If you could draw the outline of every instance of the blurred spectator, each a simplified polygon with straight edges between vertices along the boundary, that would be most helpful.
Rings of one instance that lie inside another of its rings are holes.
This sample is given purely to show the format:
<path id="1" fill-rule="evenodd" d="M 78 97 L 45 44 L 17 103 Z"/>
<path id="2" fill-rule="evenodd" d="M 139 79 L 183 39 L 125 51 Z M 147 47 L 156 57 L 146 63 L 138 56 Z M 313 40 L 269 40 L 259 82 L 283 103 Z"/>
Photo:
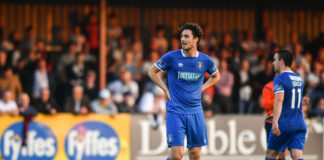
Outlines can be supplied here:
<path id="1" fill-rule="evenodd" d="M 38 114 L 36 109 L 32 106 L 30 104 L 30 99 L 27 93 L 22 93 L 19 98 L 19 114 L 24 117 L 23 127 L 23 131 L 22 146 L 26 146 L 28 134 L 28 130 L 30 122 L 31 122 L 32 118 Z"/>
<path id="2" fill-rule="evenodd" d="M 244 53 L 247 54 L 246 58 L 250 61 L 249 62 L 253 64 L 254 63 L 257 61 L 257 57 L 256 57 L 257 55 L 255 54 L 258 48 L 258 44 L 253 40 L 253 34 L 251 30 L 247 30 L 245 31 L 244 32 L 244 36 L 243 34 L 244 39 L 241 43 L 241 48 L 242 48 Z"/>
<path id="3" fill-rule="evenodd" d="M 159 60 L 159 56 L 158 52 L 152 51 L 154 52 L 151 52 L 149 56 L 151 57 L 147 60 L 145 60 L 141 67 L 142 67 L 141 69 L 141 73 L 144 77 L 148 77 L 147 76 L 148 71 L 154 63 L 158 60 Z"/>
<path id="4" fill-rule="evenodd" d="M 68 77 L 68 81 L 69 85 L 73 86 L 78 85 L 83 85 L 85 80 L 88 67 L 86 65 L 84 61 L 85 55 L 82 53 L 77 53 L 76 56 L 76 61 L 74 62 L 70 65 L 66 67 L 66 73 Z"/>
<path id="5" fill-rule="evenodd" d="M 112 50 L 114 50 L 118 48 L 118 42 L 121 37 L 122 37 L 123 33 L 122 28 L 118 25 L 118 21 L 117 16 L 115 13 L 111 13 L 108 18 L 108 24 L 106 32 L 107 32 L 107 39 L 108 43 L 111 47 Z"/>
<path id="6" fill-rule="evenodd" d="M 224 59 L 228 61 L 229 67 L 230 65 L 229 70 L 230 70 L 235 73 L 236 72 L 238 72 L 240 68 L 241 58 L 241 53 L 239 49 L 235 49 L 234 52 L 233 56 L 231 55 L 233 54 L 228 51 L 230 50 L 224 49 L 219 50 L 221 51 L 220 59 Z"/>
<path id="7" fill-rule="evenodd" d="M 122 67 L 122 68 L 119 69 L 119 77 L 115 80 L 109 83 L 108 83 L 107 87 L 111 92 L 114 98 L 116 94 L 118 100 L 122 94 L 123 95 L 128 92 L 129 92 L 132 97 L 136 100 L 138 98 L 139 94 L 139 87 L 136 81 L 133 80 L 132 75 L 130 71 Z"/>
<path id="8" fill-rule="evenodd" d="M 252 98 L 252 87 L 251 85 L 252 77 L 249 72 L 249 62 L 246 60 L 242 60 L 241 67 L 240 71 L 237 73 L 236 78 L 233 78 L 237 81 L 235 82 L 237 85 L 238 99 L 238 112 L 239 114 L 252 113 L 253 109 Z"/>
<path id="9" fill-rule="evenodd" d="M 232 96 L 231 98 L 232 92 L 232 88 L 234 84 L 234 76 L 232 72 L 230 71 L 228 71 L 228 65 L 226 60 L 221 60 L 220 67 L 221 73 L 220 71 L 221 80 L 215 85 L 216 91 L 215 98 L 214 98 L 218 108 L 221 110 L 221 113 L 233 113 L 234 111 L 232 104 Z"/>
<path id="10" fill-rule="evenodd" d="M 126 51 L 125 54 L 124 60 L 120 67 L 124 67 L 125 68 L 131 72 L 133 77 L 136 78 L 136 75 L 140 72 L 137 69 L 137 68 L 133 61 L 134 55 L 134 53 L 133 52 L 129 50 L 130 51 Z"/>
<path id="11" fill-rule="evenodd" d="M 76 42 L 76 50 L 77 52 L 81 52 L 84 44 L 85 44 L 86 40 L 85 36 L 81 33 L 81 27 L 79 25 L 75 25 L 73 29 L 73 32 L 70 37 L 70 41 Z"/>
<path id="12" fill-rule="evenodd" d="M 272 49 L 277 45 L 274 39 L 273 38 L 273 33 L 272 29 L 268 28 L 264 30 L 263 39 L 263 40 L 259 42 L 259 48 L 261 49 L 261 53 L 265 56 L 270 56 L 271 52 L 272 54 Z"/>
<path id="13" fill-rule="evenodd" d="M 301 47 L 300 50 L 304 50 L 303 49 L 301 45 L 298 40 L 299 36 L 298 38 L 298 33 L 296 31 L 293 31 L 290 33 L 290 37 L 288 45 L 285 46 L 285 48 L 292 52 L 293 52 L 296 45 Z"/>
<path id="14" fill-rule="evenodd" d="M 55 101 L 51 96 L 50 94 L 50 90 L 47 88 L 42 88 L 40 92 L 40 98 L 38 98 L 35 102 L 35 106 L 39 113 L 49 114 L 54 115 L 58 112 L 58 107 Z"/>
<path id="15" fill-rule="evenodd" d="M 92 109 L 95 113 L 104 114 L 114 115 L 118 113 L 118 109 L 116 105 L 113 102 L 110 91 L 108 89 L 104 89 L 99 92 L 99 98 L 91 102 L 91 105 Z"/>
<path id="16" fill-rule="evenodd" d="M 4 49 L 7 52 L 12 52 L 17 49 L 18 46 L 19 48 L 19 43 L 20 43 L 18 39 L 19 39 L 19 35 L 18 32 L 14 31 L 15 32 L 10 33 L 9 38 L 7 40 L 2 36 L 4 35 L 1 35 L 0 40 L 0 48 Z"/>
<path id="17" fill-rule="evenodd" d="M 4 99 L 0 100 L 0 115 L 7 115 L 18 116 L 19 114 L 18 108 L 16 102 L 12 99 L 12 97 L 13 99 L 12 94 L 10 90 L 6 90 L 5 92 L 4 90 L 3 98 Z"/>
<path id="18" fill-rule="evenodd" d="M 30 104 L 30 98 L 27 93 L 22 93 L 19 98 L 19 114 L 23 116 L 36 116 L 37 114 L 37 110 L 31 105 Z"/>
<path id="19" fill-rule="evenodd" d="M 84 43 L 82 52 L 85 54 L 84 63 L 87 64 L 85 65 L 89 67 L 89 69 L 96 70 L 98 65 L 97 63 L 97 59 L 90 51 L 90 47 L 89 43 Z"/>
<path id="20" fill-rule="evenodd" d="M 136 99 L 132 94 L 132 93 L 128 91 L 129 92 L 124 93 L 123 95 L 124 99 L 120 103 L 116 103 L 116 104 L 118 108 L 118 112 L 123 113 L 133 113 L 137 112 L 137 108 L 134 106 L 136 106 L 135 101 L 136 103 Z M 116 101 L 116 96 L 115 99 L 116 102 L 118 102 L 118 100 Z"/>
<path id="21" fill-rule="evenodd" d="M 41 89 L 46 88 L 50 89 L 50 81 L 49 74 L 46 69 L 46 63 L 45 59 L 41 59 L 38 63 L 38 67 L 34 73 L 34 78 L 33 83 L 34 81 L 33 88 L 33 98 L 40 98 L 40 93 Z"/>
<path id="22" fill-rule="evenodd" d="M 322 68 L 321 64 L 317 61 L 316 60 L 313 64 L 313 68 L 311 72 L 311 73 L 308 74 L 307 79 L 307 88 L 306 93 L 310 95 L 312 94 L 313 89 L 319 85 L 320 81 L 320 73 Z"/>
<path id="23" fill-rule="evenodd" d="M 170 50 L 176 50 L 180 49 L 180 40 L 177 38 L 179 37 L 173 36 L 170 41 Z"/>
<path id="24" fill-rule="evenodd" d="M 160 87 L 156 86 L 155 86 L 153 90 L 153 92 L 145 92 L 141 98 L 138 106 L 139 112 L 148 114 L 148 117 L 150 121 L 152 127 L 155 128 L 159 127 L 159 126 L 164 120 L 164 115 L 166 112 L 166 97 L 164 92 Z"/>
<path id="25" fill-rule="evenodd" d="M 6 51 L 0 48 L 0 75 L 2 75 L 4 71 L 4 69 L 8 66 L 9 66 L 8 62 L 7 61 L 7 57 L 8 57 L 6 52 L 4 52 Z"/>
<path id="26" fill-rule="evenodd" d="M 76 50 L 76 43 L 74 42 L 69 42 L 68 47 L 68 52 L 62 55 L 60 58 L 59 62 L 57 66 L 57 70 L 59 78 L 59 81 L 60 79 L 61 83 L 65 84 L 68 82 L 67 73 L 66 75 L 66 70 L 67 66 L 72 64 L 76 59 L 76 58 L 75 54 L 77 53 Z"/>
<path id="27" fill-rule="evenodd" d="M 154 86 L 153 91 L 146 91 L 140 99 L 139 102 L 138 108 L 139 112 L 144 113 L 164 113 L 166 109 L 165 107 L 166 102 L 166 98 L 163 90 L 157 86 Z"/>
<path id="28" fill-rule="evenodd" d="M 16 99 L 21 92 L 22 94 L 22 86 L 18 76 L 14 74 L 12 68 L 10 67 L 8 67 L 4 69 L 4 75 L 0 77 L 0 91 L 6 90 L 10 90 L 12 94 L 13 100 L 17 100 Z"/>
<path id="29" fill-rule="evenodd" d="M 155 30 L 156 34 L 155 32 L 155 37 L 157 42 L 156 42 L 158 46 L 158 49 L 159 53 L 163 53 L 163 54 L 167 52 L 168 48 L 168 41 L 165 36 L 166 32 L 166 29 L 164 25 L 157 25 Z"/>
<path id="30" fill-rule="evenodd" d="M 229 57 L 233 56 L 232 55 L 233 52 L 234 54 L 234 49 L 236 48 L 234 42 L 233 44 L 232 38 L 230 34 L 231 33 L 225 32 L 222 35 L 222 36 L 219 46 L 219 50 L 225 49 L 227 50 L 229 55 L 228 56 Z M 221 58 L 225 58 L 225 57 L 221 57 Z M 226 57 L 227 58 L 227 55 Z"/>
<path id="31" fill-rule="evenodd" d="M 36 34 L 34 28 L 32 26 L 28 26 L 25 31 L 25 36 L 22 42 L 21 43 L 21 50 L 23 54 L 27 51 L 35 50 L 36 42 Z"/>
<path id="32" fill-rule="evenodd" d="M 323 118 L 324 114 L 324 98 L 320 98 L 322 99 L 318 99 L 315 104 L 316 108 L 313 109 L 313 114 L 317 115 L 318 116 L 322 116 Z"/>
<path id="33" fill-rule="evenodd" d="M 99 46 L 99 26 L 97 20 L 97 16 L 93 13 L 90 14 L 89 22 L 86 26 L 86 33 L 87 41 L 89 42 L 91 51 L 93 53 L 96 55 L 100 52 L 98 52 Z"/>
<path id="34" fill-rule="evenodd" d="M 206 53 L 212 48 L 212 46 L 216 45 L 217 43 L 216 37 L 215 36 L 211 34 L 210 27 L 208 24 L 206 25 L 202 25 L 203 33 L 203 37 L 200 39 L 199 43 L 199 47 L 201 52 Z M 205 48 L 207 51 L 207 52 L 202 50 L 201 49 L 201 48 Z M 177 50 L 175 49 L 170 49 L 173 50 Z"/>
<path id="35" fill-rule="evenodd" d="M 53 62 L 52 58 L 49 53 L 46 49 L 46 47 L 44 41 L 40 40 L 38 40 L 36 44 L 36 54 L 39 54 L 41 57 L 41 59 L 45 59 L 46 61 L 46 65 L 47 63 L 46 67 L 47 71 L 50 71 L 48 72 L 52 71 L 53 66 Z"/>
<path id="36" fill-rule="evenodd" d="M 141 45 L 141 43 L 132 43 L 131 46 L 131 50 L 133 54 L 133 64 L 137 67 L 135 68 L 140 68 L 143 60 L 143 49 Z"/>
<path id="37" fill-rule="evenodd" d="M 320 99 L 323 99 L 324 97 L 324 68 L 320 73 L 320 81 L 319 85 L 315 88 L 313 90 L 311 94 L 310 95 L 310 101 L 312 102 L 316 102 Z M 314 104 L 314 106 L 312 106 L 313 110 L 315 108 L 315 103 Z"/>
<path id="38" fill-rule="evenodd" d="M 133 50 L 134 56 L 134 60 L 133 58 L 134 63 L 138 69 L 139 68 L 140 68 L 143 62 L 143 58 L 144 58 L 143 56 L 144 52 L 143 43 L 141 37 L 140 28 L 136 27 L 134 27 L 133 30 L 131 42 L 132 42 L 131 47 L 132 52 Z"/>
<path id="39" fill-rule="evenodd" d="M 84 115 L 89 113 L 93 111 L 92 110 L 90 106 L 90 102 L 88 98 L 85 96 L 84 95 L 84 91 L 82 86 L 75 86 L 73 89 L 73 93 L 72 97 L 70 97 L 67 101 L 65 105 L 65 111 L 71 113 Z"/>
<path id="40" fill-rule="evenodd" d="M 97 98 L 98 92 L 99 90 L 96 79 L 97 77 L 96 72 L 89 70 L 91 71 L 88 71 L 85 82 L 84 87 L 84 92 L 86 96 L 91 100 L 89 101 L 92 101 Z"/>

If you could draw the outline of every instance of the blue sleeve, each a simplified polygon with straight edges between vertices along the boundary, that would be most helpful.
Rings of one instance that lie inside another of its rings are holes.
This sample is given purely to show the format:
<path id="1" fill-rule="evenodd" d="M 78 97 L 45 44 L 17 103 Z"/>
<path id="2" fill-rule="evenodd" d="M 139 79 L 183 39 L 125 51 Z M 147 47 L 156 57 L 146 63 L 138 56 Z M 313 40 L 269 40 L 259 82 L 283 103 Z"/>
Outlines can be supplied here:
<path id="1" fill-rule="evenodd" d="M 156 62 L 155 65 L 158 69 L 160 69 L 162 72 L 166 70 L 171 66 L 172 60 L 171 54 L 173 53 L 169 52 L 167 53 L 161 57 L 161 59 Z"/>
<path id="2" fill-rule="evenodd" d="M 284 87 L 282 86 L 284 86 L 280 78 L 278 77 L 276 77 L 273 82 L 274 94 L 281 92 L 284 92 Z"/>
<path id="3" fill-rule="evenodd" d="M 208 58 L 208 62 L 207 71 L 210 75 L 214 75 L 218 69 L 218 68 L 214 62 L 209 56 Z"/>

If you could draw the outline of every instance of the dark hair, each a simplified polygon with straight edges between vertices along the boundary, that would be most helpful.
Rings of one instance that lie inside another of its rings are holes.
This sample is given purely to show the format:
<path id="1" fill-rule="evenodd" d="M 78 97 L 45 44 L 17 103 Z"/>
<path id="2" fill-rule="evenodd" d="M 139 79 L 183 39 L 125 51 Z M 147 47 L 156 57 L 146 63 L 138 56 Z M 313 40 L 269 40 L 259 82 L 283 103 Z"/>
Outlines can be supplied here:
<path id="1" fill-rule="evenodd" d="M 183 25 L 178 29 L 178 35 L 179 39 L 181 37 L 181 33 L 185 30 L 187 29 L 191 30 L 194 38 L 197 37 L 198 37 L 199 41 L 198 39 L 197 45 L 198 44 L 203 35 L 203 31 L 201 27 L 197 24 L 191 23 L 187 23 Z"/>
<path id="2" fill-rule="evenodd" d="M 290 67 L 293 61 L 293 54 L 289 51 L 285 49 L 281 49 L 277 51 L 277 53 L 279 57 L 278 57 L 280 61 L 282 59 L 284 62 L 285 66 Z"/>

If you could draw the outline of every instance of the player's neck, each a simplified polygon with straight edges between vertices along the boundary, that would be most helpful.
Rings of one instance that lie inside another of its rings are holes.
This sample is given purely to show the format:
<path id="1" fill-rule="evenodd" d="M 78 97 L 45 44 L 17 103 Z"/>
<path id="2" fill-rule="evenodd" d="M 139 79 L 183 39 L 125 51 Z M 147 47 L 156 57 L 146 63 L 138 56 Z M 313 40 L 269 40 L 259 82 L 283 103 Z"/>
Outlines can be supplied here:
<path id="1" fill-rule="evenodd" d="M 197 49 L 196 48 L 192 48 L 188 50 L 183 49 L 183 53 L 188 57 L 193 57 L 197 56 Z"/>
<path id="2" fill-rule="evenodd" d="M 285 72 L 286 71 L 292 71 L 290 67 L 283 67 L 280 72 L 281 73 Z"/>

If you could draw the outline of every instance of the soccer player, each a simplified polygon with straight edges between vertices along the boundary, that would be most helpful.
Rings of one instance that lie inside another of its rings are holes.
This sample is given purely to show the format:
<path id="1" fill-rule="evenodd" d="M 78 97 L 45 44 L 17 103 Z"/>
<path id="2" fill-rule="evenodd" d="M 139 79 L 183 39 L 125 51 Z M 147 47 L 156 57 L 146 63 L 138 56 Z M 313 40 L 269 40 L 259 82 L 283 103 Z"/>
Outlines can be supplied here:
<path id="1" fill-rule="evenodd" d="M 168 99 L 167 104 L 167 114 L 166 118 L 167 134 L 167 139 L 168 147 L 171 147 L 171 153 L 169 158 L 172 160 L 181 160 L 184 153 L 184 137 L 187 136 L 187 148 L 189 148 L 189 156 L 191 160 L 199 160 L 200 158 L 201 147 L 208 144 L 205 121 L 201 103 L 201 92 L 216 84 L 220 79 L 220 74 L 217 67 L 209 56 L 197 50 L 197 45 L 203 34 L 202 30 L 199 25 L 191 23 L 187 23 L 179 28 L 179 32 L 182 49 L 168 52 L 152 66 L 148 73 L 150 78 L 160 87 L 162 88 Z M 159 76 L 159 71 L 167 71 L 168 87 L 164 83 Z M 206 72 L 211 75 L 209 79 L 203 84 L 204 75 Z"/>
<path id="2" fill-rule="evenodd" d="M 272 128 L 273 113 L 273 109 L 274 99 L 275 96 L 273 92 L 273 81 L 269 81 L 264 87 L 262 91 L 262 100 L 263 106 L 267 114 L 265 121 L 266 137 L 268 142 L 269 135 Z M 278 154 L 279 160 L 284 160 L 286 156 L 286 152 L 287 150 L 286 148 L 284 152 L 279 152 Z M 278 74 L 279 73 L 276 73 L 276 77 Z"/>
<path id="3" fill-rule="evenodd" d="M 273 82 L 275 98 L 274 101 L 274 108 L 272 128 L 270 132 L 266 154 L 266 160 L 275 160 L 279 152 L 284 152 L 287 146 L 291 154 L 291 157 L 295 160 L 303 160 L 303 151 L 305 142 L 305 138 L 307 130 L 303 115 L 302 108 L 302 97 L 304 86 L 303 82 L 299 76 L 295 73 L 291 71 L 290 67 L 292 63 L 293 59 L 293 54 L 286 50 L 280 50 L 275 53 L 273 63 L 275 72 L 281 73 L 275 78 Z"/>

